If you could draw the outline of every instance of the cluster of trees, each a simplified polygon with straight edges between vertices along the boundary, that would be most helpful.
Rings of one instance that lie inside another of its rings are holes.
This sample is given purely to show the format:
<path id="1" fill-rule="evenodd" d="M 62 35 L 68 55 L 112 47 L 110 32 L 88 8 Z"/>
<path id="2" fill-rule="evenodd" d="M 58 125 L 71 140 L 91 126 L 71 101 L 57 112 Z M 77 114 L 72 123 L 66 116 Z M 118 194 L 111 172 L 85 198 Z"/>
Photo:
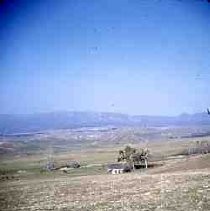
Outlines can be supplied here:
<path id="1" fill-rule="evenodd" d="M 118 162 L 126 162 L 132 165 L 134 170 L 135 165 L 139 165 L 143 163 L 145 164 L 145 168 L 147 168 L 148 164 L 148 160 L 149 150 L 147 148 L 143 149 L 139 149 L 133 148 L 129 146 L 126 146 L 124 150 L 120 150 L 119 153 L 118 158 Z"/>
<path id="2" fill-rule="evenodd" d="M 199 140 L 201 141 L 196 141 L 196 143 L 192 146 L 188 148 L 188 152 L 187 153 L 188 155 L 195 154 L 205 154 L 210 153 L 210 145 L 208 141 L 206 140 Z"/>
<path id="3" fill-rule="evenodd" d="M 77 161 L 73 161 L 75 160 L 70 161 L 65 164 L 61 165 L 63 164 L 58 165 L 60 164 L 56 164 L 56 162 L 52 160 L 49 160 L 45 165 L 43 168 L 43 170 L 49 171 L 58 170 L 62 168 L 80 168 L 80 163 Z"/>

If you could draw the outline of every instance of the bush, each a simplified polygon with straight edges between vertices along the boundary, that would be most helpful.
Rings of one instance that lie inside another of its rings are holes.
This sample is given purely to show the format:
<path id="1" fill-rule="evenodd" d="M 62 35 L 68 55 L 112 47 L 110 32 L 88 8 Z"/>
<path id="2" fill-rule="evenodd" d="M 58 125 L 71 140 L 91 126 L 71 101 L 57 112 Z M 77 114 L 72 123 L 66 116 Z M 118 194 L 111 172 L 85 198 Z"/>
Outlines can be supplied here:
<path id="1" fill-rule="evenodd" d="M 66 166 L 66 167 L 71 168 L 79 168 L 80 166 L 79 162 L 75 161 L 71 161 L 67 163 Z"/>

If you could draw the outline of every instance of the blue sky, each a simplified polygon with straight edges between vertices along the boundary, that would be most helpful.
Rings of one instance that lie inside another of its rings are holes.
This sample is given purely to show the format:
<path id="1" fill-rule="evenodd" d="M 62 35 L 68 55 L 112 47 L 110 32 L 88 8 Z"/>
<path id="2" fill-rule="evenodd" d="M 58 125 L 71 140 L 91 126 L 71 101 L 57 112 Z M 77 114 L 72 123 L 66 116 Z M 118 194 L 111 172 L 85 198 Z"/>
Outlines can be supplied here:
<path id="1" fill-rule="evenodd" d="M 113 1 L 109 0 L 29 0 L 7 1 L 0 5 L 0 113 L 28 113 L 66 110 L 87 111 L 107 111 L 134 114 L 167 115 L 175 115 L 185 112 L 191 113 L 204 111 L 210 104 L 210 4 L 201 0 L 117 0 Z"/>

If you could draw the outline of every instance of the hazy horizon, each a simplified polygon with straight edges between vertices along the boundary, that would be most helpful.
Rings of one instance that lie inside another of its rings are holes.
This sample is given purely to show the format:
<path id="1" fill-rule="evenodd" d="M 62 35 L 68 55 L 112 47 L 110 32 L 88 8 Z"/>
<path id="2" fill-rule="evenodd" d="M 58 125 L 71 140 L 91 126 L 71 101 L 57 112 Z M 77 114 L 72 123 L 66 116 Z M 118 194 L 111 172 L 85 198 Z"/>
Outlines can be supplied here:
<path id="1" fill-rule="evenodd" d="M 190 115 L 199 114 L 203 114 L 203 113 L 207 115 L 207 111 L 202 111 L 195 113 L 182 112 L 178 114 L 174 115 L 153 115 L 148 113 L 148 114 L 135 113 L 131 114 L 127 113 L 111 111 L 102 111 L 84 110 L 51 110 L 47 111 L 34 112 L 28 113 L 0 113 L 0 115 L 16 115 L 20 116 L 29 115 L 49 114 L 60 113 L 60 114 L 65 113 L 84 113 L 102 113 L 119 114 L 133 116 L 151 116 L 170 117 L 174 117 L 184 115 Z"/>
<path id="2" fill-rule="evenodd" d="M 82 111 L 111 112 L 135 115 L 175 116 L 184 113 L 198 113 L 205 112 L 206 108 L 210 106 L 210 23 L 210 4 L 206 1 L 178 0 L 166 0 L 162 1 L 152 0 L 145 1 L 109 0 L 76 1 L 72 0 L 47 0 L 43 1 L 39 0 L 7 0 L 0 4 L 0 114 L 38 113 L 60 111 Z"/>

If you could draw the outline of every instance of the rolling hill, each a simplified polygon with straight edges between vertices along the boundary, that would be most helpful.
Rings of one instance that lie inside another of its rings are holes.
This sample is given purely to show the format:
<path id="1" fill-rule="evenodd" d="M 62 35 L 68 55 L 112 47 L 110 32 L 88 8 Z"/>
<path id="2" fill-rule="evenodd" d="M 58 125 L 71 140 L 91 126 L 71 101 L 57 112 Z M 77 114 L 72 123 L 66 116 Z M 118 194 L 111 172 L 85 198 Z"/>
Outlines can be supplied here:
<path id="1" fill-rule="evenodd" d="M 173 126 L 206 125 L 210 125 L 210 117 L 205 113 L 188 114 L 184 114 L 177 116 L 172 117 L 164 116 L 129 115 L 125 114 L 118 113 L 100 112 L 52 112 L 48 113 L 24 114 L 18 114 L 14 115 L 10 114 L 0 114 L 0 133 L 3 135 L 7 134 L 20 133 L 28 133 L 52 129 L 68 129 L 80 127 L 85 127 L 110 126 L 150 126 L 148 127 L 157 126 L 155 127 L 164 126 Z"/>

